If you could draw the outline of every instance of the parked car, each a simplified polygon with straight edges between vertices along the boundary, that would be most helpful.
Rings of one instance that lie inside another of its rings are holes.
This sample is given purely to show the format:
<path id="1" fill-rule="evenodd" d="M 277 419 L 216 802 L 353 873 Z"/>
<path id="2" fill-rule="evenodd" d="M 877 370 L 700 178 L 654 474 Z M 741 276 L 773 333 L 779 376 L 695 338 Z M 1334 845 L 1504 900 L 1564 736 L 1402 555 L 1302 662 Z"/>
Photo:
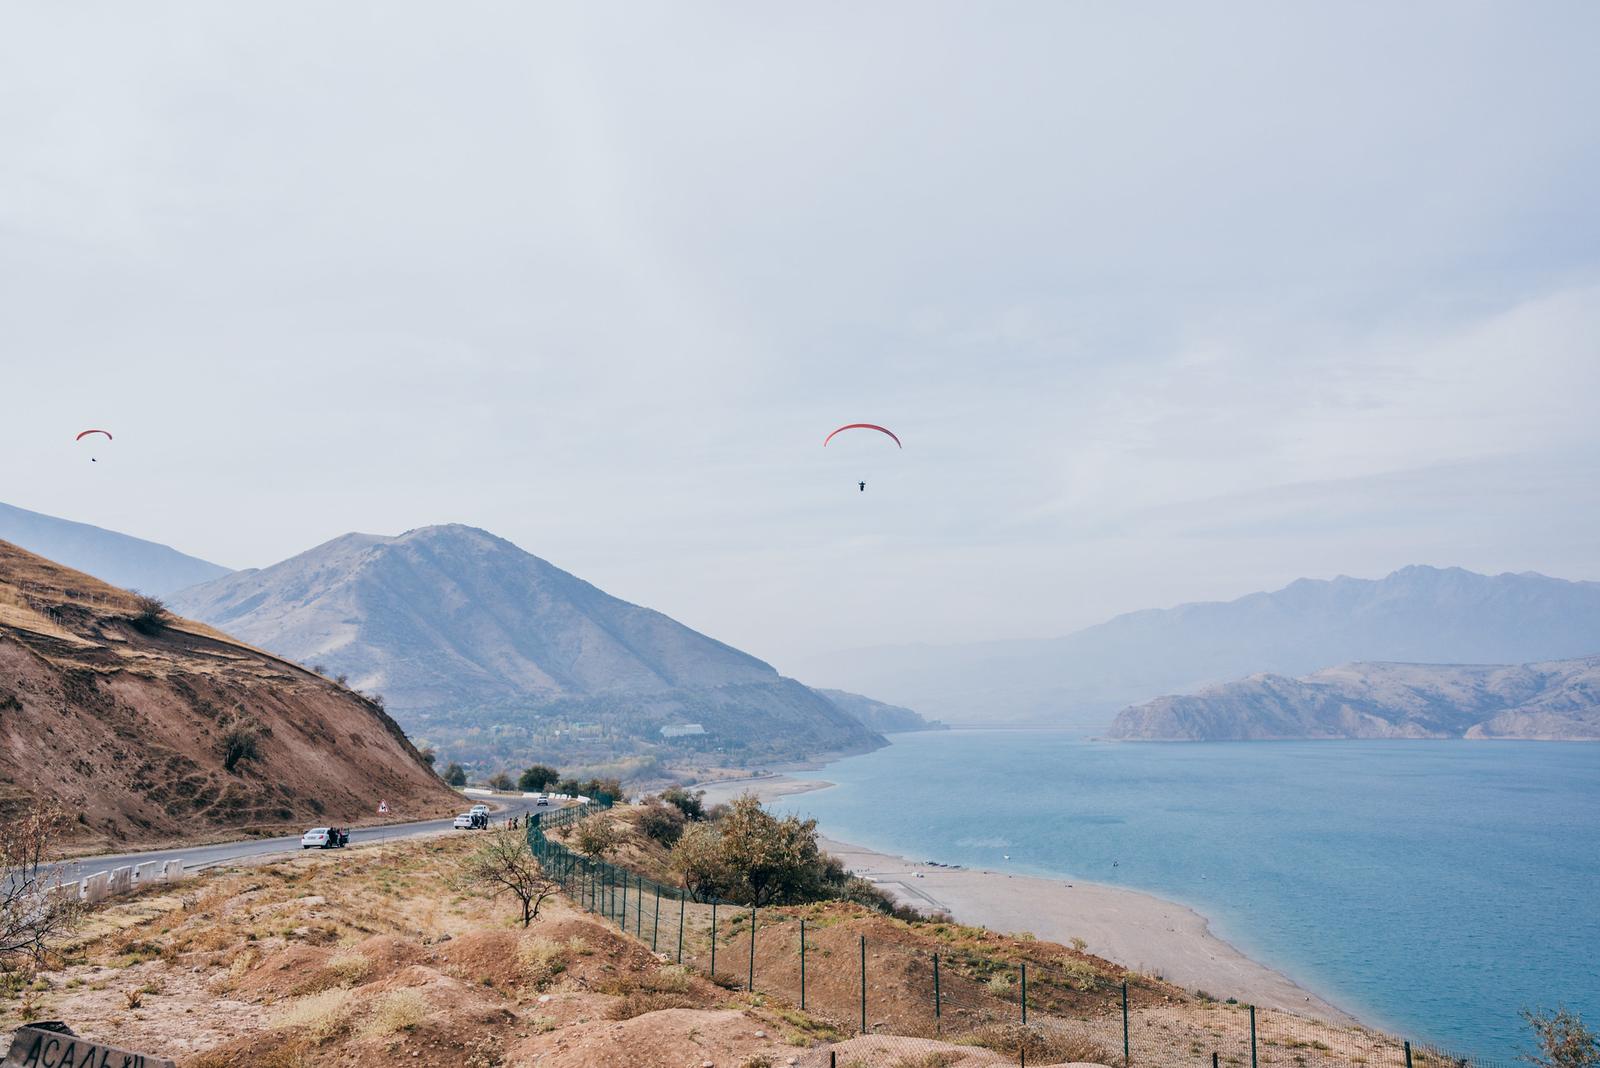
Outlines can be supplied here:
<path id="1" fill-rule="evenodd" d="M 349 828 L 322 827 L 311 829 L 304 833 L 301 840 L 302 849 L 317 848 L 343 848 L 349 844 Z"/>
<path id="2" fill-rule="evenodd" d="M 474 813 L 469 812 L 458 815 L 453 822 L 453 829 L 473 829 L 476 825 L 477 819 Z"/>

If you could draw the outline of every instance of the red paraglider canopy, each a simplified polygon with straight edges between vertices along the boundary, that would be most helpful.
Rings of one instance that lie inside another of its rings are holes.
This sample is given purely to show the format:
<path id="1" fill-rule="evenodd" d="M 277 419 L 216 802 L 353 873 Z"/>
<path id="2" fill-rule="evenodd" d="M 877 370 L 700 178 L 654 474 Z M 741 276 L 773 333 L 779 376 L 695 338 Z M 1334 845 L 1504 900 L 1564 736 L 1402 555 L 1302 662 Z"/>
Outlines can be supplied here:
<path id="1" fill-rule="evenodd" d="M 109 431 L 98 429 L 88 429 L 77 434 L 75 440 L 80 440 L 84 437 L 91 434 L 104 434 L 110 441 L 114 438 Z"/>
<path id="2" fill-rule="evenodd" d="M 874 430 L 882 433 L 894 440 L 897 446 L 903 448 L 899 438 L 891 431 L 884 427 L 873 424 L 861 423 L 852 423 L 838 428 L 829 434 L 824 442 L 824 447 L 836 435 L 843 431 L 851 429 L 865 429 Z"/>

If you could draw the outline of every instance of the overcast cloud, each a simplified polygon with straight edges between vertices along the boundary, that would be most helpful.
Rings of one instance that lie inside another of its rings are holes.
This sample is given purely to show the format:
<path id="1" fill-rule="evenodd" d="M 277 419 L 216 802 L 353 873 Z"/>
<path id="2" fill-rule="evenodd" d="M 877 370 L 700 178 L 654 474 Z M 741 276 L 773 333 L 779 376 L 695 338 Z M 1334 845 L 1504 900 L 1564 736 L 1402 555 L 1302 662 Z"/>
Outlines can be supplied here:
<path id="1" fill-rule="evenodd" d="M 261 566 L 349 530 L 387 533 L 452 520 L 485 527 L 594 582 L 786 666 L 836 646 L 1057 635 L 1117 612 L 1419 562 L 1600 579 L 1600 215 L 1599 6 L 1591 3 L 1041 4 L 421 4 L 9 4 L 0 15 L 0 501 L 149 537 L 230 566 Z M 862 419 L 895 427 L 906 450 L 868 434 L 819 445 L 832 426 Z M 89 425 L 117 433 L 92 465 L 72 434 Z"/>

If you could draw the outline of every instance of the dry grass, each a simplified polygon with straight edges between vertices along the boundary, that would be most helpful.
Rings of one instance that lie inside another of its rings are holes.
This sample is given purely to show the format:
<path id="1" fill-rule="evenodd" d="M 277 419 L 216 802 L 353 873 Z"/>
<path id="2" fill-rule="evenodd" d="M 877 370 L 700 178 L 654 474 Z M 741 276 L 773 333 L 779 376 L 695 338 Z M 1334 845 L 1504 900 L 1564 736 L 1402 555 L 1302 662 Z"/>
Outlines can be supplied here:
<path id="1" fill-rule="evenodd" d="M 892 1068 L 951 1068 L 966 1058 L 961 1054 L 950 1051 L 931 1051 L 920 1055 L 914 1055 L 901 1058 L 894 1064 Z"/>
<path id="2" fill-rule="evenodd" d="M 1029 1060 L 1040 1064 L 1079 1062 L 1107 1065 L 1113 1063 L 1110 1055 L 1099 1045 L 1078 1037 L 1018 1024 L 1007 1023 L 988 1025 L 958 1040 L 958 1044 L 980 1046 L 1011 1057 L 1018 1057 L 1025 1052 Z"/>
<path id="3" fill-rule="evenodd" d="M 350 991 L 336 988 L 296 999 L 275 1020 L 275 1028 L 292 1031 L 314 1044 L 322 1044 L 342 1033 L 348 1026 L 354 1000 Z"/>
<path id="4" fill-rule="evenodd" d="M 546 988 L 568 967 L 570 947 L 543 935 L 535 933 L 524 936 L 518 944 L 518 957 L 524 974 L 537 990 Z"/>
<path id="5" fill-rule="evenodd" d="M 652 1012 L 666 1009 L 699 1008 L 697 1000 L 686 995 L 669 992 L 638 990 L 623 995 L 606 1009 L 606 1018 L 617 1021 L 626 1020 Z"/>
<path id="6" fill-rule="evenodd" d="M 341 986 L 354 986 L 364 980 L 371 970 L 372 966 L 371 960 L 358 952 L 348 951 L 336 954 L 328 960 L 325 966 Z"/>
<path id="7" fill-rule="evenodd" d="M 606 1017 L 615 1020 L 624 1020 L 663 1009 L 702 1007 L 702 1001 L 693 995 L 689 974 L 681 967 L 669 966 L 647 974 L 624 974 L 605 986 L 604 992 L 616 995 L 621 999 L 607 1008 Z"/>
<path id="8" fill-rule="evenodd" d="M 390 992 L 382 996 L 372 1009 L 363 1028 L 364 1035 L 381 1037 L 416 1028 L 426 1017 L 430 1008 L 427 999 L 419 990 L 404 989 Z"/>

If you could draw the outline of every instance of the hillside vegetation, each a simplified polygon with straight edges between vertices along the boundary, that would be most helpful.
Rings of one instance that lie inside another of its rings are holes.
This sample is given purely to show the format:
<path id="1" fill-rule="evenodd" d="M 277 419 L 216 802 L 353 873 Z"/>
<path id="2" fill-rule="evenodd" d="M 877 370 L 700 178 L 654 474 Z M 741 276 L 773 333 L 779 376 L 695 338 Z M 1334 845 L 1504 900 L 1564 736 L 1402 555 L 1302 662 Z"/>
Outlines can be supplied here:
<path id="1" fill-rule="evenodd" d="M 844 1068 L 978 1068 L 1015 1063 L 1024 1047 L 1029 1065 L 1121 1064 L 1120 984 L 1129 981 L 1130 1025 L 1144 1064 L 1201 1063 L 1217 1048 L 1229 1064 L 1242 1063 L 1250 1024 L 1244 1008 L 1190 994 L 1069 947 L 942 922 L 906 923 L 852 905 L 824 904 L 765 912 L 754 958 L 755 991 L 742 989 L 751 957 L 749 927 L 736 916 L 720 929 L 720 952 L 740 974 L 706 978 L 704 945 L 679 965 L 675 947 L 658 947 L 555 896 L 525 930 L 515 901 L 486 900 L 459 884 L 459 872 L 483 838 L 461 834 L 229 868 L 100 910 L 52 965 L 0 987 L 0 1028 L 38 1019 L 67 1019 L 81 1034 L 176 1058 L 183 1068 L 283 1068 L 324 1065 L 367 1068 L 403 1063 L 432 1068 L 681 1068 L 709 1063 L 716 1068 L 824 1068 L 831 1052 Z M 1380 1037 L 1358 1029 L 1319 1028 L 1314 1039 L 1291 1030 L 1298 1018 L 1265 1013 L 1260 1020 L 1264 1063 L 1305 1067 L 1392 1062 Z M 797 924 L 807 919 L 811 950 L 806 1011 L 798 1008 Z M 926 965 L 934 952 L 946 963 L 943 1026 L 933 1017 Z M 859 944 L 868 946 L 870 1033 L 859 1036 Z M 1028 963 L 1033 1017 L 1026 1028 L 1017 1021 L 1017 974 Z"/>
<path id="2" fill-rule="evenodd" d="M 459 798 L 433 774 L 394 721 L 372 702 L 328 680 L 205 626 L 166 613 L 150 601 L 0 541 L 0 819 L 45 799 L 66 808 L 76 848 L 123 847 L 302 828 L 305 824 L 370 820 L 382 799 L 397 819 L 442 816 L 456 808 Z"/>

